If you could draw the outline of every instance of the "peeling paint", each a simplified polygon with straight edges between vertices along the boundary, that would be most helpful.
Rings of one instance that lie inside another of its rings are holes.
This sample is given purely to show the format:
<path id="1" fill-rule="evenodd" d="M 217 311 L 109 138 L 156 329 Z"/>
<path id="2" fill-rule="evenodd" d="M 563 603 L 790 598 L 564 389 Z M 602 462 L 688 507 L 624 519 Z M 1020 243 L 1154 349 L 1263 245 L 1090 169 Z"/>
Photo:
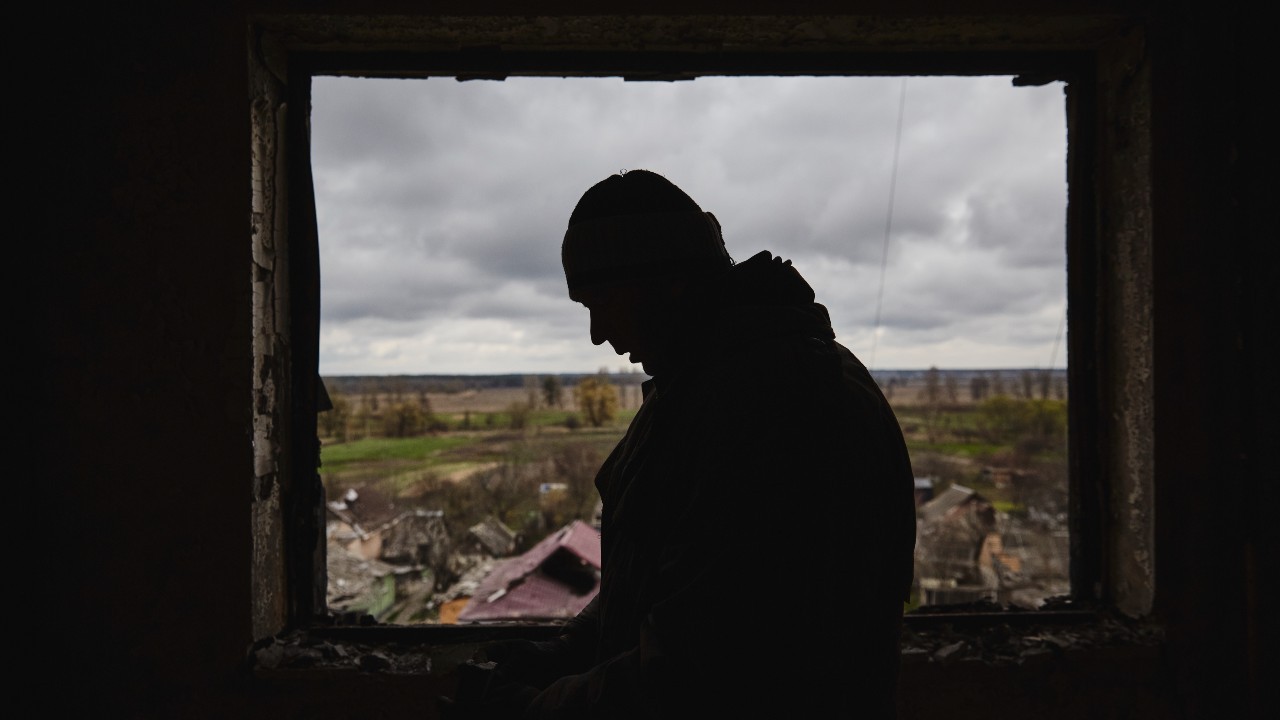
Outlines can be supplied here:
<path id="1" fill-rule="evenodd" d="M 254 477 L 251 481 L 252 503 L 252 626 L 254 637 L 270 636 L 284 627 L 287 611 L 287 585 L 285 573 L 285 540 L 280 478 L 282 443 L 279 436 L 285 426 L 281 414 L 286 405 L 282 398 L 283 384 L 276 381 L 282 374 L 282 359 L 277 349 L 286 345 L 280 334 L 278 289 L 280 281 L 276 259 L 280 212 L 277 187 L 280 147 L 279 137 L 282 126 L 278 123 L 281 87 L 260 61 L 251 58 L 250 82 L 256 96 L 251 105 L 251 210 L 250 215 L 252 262 L 246 269 L 252 286 L 253 438 Z"/>

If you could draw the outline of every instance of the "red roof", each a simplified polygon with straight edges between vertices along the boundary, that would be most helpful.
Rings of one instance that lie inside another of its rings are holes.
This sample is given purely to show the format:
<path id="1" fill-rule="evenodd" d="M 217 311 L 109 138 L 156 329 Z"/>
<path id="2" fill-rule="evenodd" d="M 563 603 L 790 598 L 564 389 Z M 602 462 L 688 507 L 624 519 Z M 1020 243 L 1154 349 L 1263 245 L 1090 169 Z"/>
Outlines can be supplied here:
<path id="1" fill-rule="evenodd" d="M 592 600 L 598 591 L 601 552 L 599 531 L 583 521 L 575 521 L 545 538 L 523 555 L 504 560 L 479 584 L 467 605 L 458 616 L 458 622 L 559 619 L 573 617 Z"/>

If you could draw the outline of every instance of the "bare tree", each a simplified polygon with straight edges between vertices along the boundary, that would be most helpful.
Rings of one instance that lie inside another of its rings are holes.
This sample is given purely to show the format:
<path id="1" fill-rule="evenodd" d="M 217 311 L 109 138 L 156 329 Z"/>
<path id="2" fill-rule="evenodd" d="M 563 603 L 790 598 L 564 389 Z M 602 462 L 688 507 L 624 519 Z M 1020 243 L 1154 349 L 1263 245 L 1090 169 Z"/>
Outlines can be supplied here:
<path id="1" fill-rule="evenodd" d="M 940 372 L 936 366 L 931 366 L 925 374 L 924 380 L 925 422 L 929 443 L 937 442 L 938 425 L 942 395 L 942 385 Z"/>
<path id="2" fill-rule="evenodd" d="M 976 375 L 970 379 L 970 393 L 972 401 L 979 402 L 986 398 L 990 390 L 991 385 L 990 380 L 980 375 Z"/>
<path id="3" fill-rule="evenodd" d="M 388 406 L 383 414 L 383 432 L 386 437 L 398 438 L 411 437 L 422 434 L 426 425 L 426 419 L 418 405 L 410 402 L 400 402 Z"/>
<path id="4" fill-rule="evenodd" d="M 1021 397 L 1025 399 L 1032 399 L 1034 396 L 1034 391 L 1036 384 L 1035 374 L 1030 370 L 1023 370 L 1020 374 L 1021 387 L 1022 393 Z"/>
<path id="5" fill-rule="evenodd" d="M 955 407 L 959 402 L 959 386 L 958 381 L 954 373 L 950 372 L 944 376 L 943 381 L 946 396 L 949 404 Z"/>
<path id="6" fill-rule="evenodd" d="M 997 397 L 1006 395 L 1007 392 L 1003 376 L 998 370 L 993 370 L 991 373 L 991 394 Z"/>
<path id="7" fill-rule="evenodd" d="M 408 387 L 407 380 L 401 376 L 396 376 L 390 379 L 389 401 L 393 404 L 402 403 L 404 395 L 407 393 Z"/>
<path id="8" fill-rule="evenodd" d="M 599 451 L 588 443 L 574 443 L 559 446 L 552 457 L 553 466 L 560 481 L 567 484 L 574 510 L 580 518 L 590 520 L 590 516 L 600 496 L 593 482 L 603 460 Z"/>
<path id="9" fill-rule="evenodd" d="M 562 385 L 558 376 L 554 375 L 548 375 L 543 378 L 542 383 L 542 391 L 544 402 L 547 407 L 552 407 L 559 408 L 562 403 Z"/>
<path id="10" fill-rule="evenodd" d="M 523 378 L 523 384 L 526 394 L 526 404 L 530 410 L 538 408 L 540 396 L 540 384 L 537 375 L 525 375 Z"/>
<path id="11" fill-rule="evenodd" d="M 582 413 L 586 422 L 595 427 L 600 427 L 615 416 L 618 408 L 618 395 L 616 387 L 608 381 L 607 376 L 601 373 L 595 376 L 583 378 L 575 387 L 575 396 L 579 409 Z"/>
<path id="12" fill-rule="evenodd" d="M 503 522 L 514 527 L 520 526 L 520 506 L 529 506 L 536 497 L 536 481 L 528 476 L 526 465 L 515 458 L 509 456 L 499 466 L 478 473 L 465 482 L 471 496 L 460 500 L 469 506 L 465 513 L 473 518 L 483 517 L 486 512 L 492 514 Z"/>
<path id="13" fill-rule="evenodd" d="M 520 402 L 515 402 L 507 406 L 506 411 L 508 418 L 508 424 L 511 429 L 516 430 L 524 429 L 528 424 L 532 410 L 531 404 Z"/>
<path id="14" fill-rule="evenodd" d="M 551 484 L 564 485 L 563 489 L 542 495 L 542 508 L 545 524 L 549 527 L 558 527 L 577 519 L 590 522 L 599 498 L 594 481 L 602 460 L 600 453 L 588 443 L 568 443 L 555 447 L 547 463 L 542 464 L 541 480 Z"/>
<path id="15" fill-rule="evenodd" d="M 322 413 L 320 419 L 321 430 L 326 436 L 334 439 L 338 442 L 345 442 L 348 437 L 348 425 L 351 415 L 351 401 L 344 395 L 335 393 L 331 395 L 332 408 Z"/>

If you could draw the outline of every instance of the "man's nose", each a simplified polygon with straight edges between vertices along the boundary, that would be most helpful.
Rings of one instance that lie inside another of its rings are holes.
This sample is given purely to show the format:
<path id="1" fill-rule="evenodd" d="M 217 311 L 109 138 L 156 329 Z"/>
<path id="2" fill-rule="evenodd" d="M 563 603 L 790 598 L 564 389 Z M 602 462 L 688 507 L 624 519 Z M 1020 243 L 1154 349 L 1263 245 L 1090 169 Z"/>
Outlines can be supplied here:
<path id="1" fill-rule="evenodd" d="M 599 313 L 592 311 L 590 313 L 590 331 L 591 339 L 594 345 L 602 345 L 607 339 L 605 332 L 604 322 Z"/>

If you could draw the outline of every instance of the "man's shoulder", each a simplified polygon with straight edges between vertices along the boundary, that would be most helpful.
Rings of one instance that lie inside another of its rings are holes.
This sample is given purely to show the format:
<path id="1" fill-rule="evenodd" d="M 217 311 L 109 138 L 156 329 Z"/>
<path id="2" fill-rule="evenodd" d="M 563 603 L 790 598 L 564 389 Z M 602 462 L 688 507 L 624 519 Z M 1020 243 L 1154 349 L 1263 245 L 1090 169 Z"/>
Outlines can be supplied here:
<path id="1" fill-rule="evenodd" d="M 797 337 L 776 340 L 731 352 L 710 356 L 681 378 L 682 394 L 716 404 L 723 409 L 755 416 L 774 407 L 781 408 L 810 406 L 821 401 L 837 401 L 851 390 L 865 370 L 847 350 L 826 339 Z"/>

